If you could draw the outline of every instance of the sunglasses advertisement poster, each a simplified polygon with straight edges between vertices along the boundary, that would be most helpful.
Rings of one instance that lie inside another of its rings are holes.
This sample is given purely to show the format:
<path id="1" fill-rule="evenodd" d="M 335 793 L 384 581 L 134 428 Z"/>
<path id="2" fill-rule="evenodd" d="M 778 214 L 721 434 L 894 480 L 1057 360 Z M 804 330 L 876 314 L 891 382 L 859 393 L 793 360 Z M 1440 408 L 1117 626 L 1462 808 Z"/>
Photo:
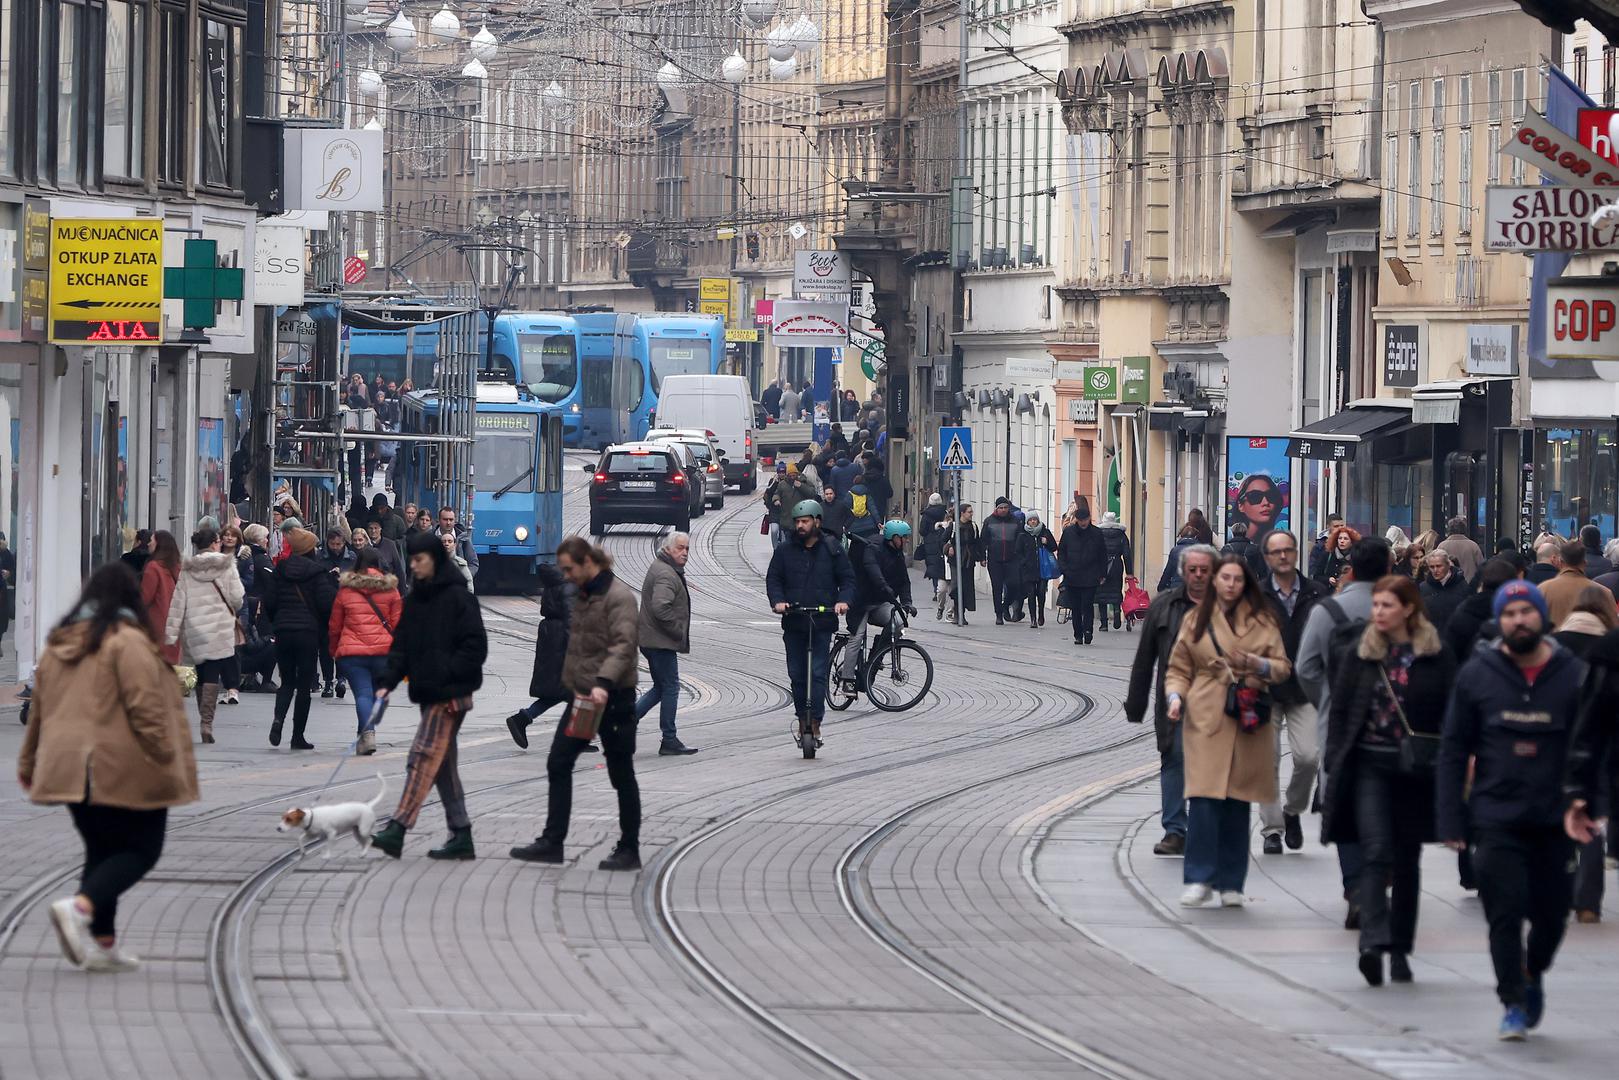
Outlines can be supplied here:
<path id="1" fill-rule="evenodd" d="M 1226 534 L 1230 538 L 1232 525 L 1246 523 L 1248 537 L 1254 540 L 1272 528 L 1290 529 L 1290 463 L 1287 452 L 1290 439 L 1275 437 L 1227 437 L 1227 456 L 1226 499 L 1227 505 Z"/>

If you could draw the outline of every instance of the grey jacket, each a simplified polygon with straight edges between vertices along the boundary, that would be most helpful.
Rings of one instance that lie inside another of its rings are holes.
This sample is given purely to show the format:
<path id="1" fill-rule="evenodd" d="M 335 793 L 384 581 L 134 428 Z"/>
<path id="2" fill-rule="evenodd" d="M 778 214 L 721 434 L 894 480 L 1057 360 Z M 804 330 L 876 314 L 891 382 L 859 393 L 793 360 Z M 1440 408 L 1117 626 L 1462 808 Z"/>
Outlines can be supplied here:
<path id="1" fill-rule="evenodd" d="M 1324 598 L 1316 603 L 1310 613 L 1300 639 L 1294 673 L 1306 694 L 1316 706 L 1318 715 L 1330 716 L 1330 683 L 1326 669 L 1330 641 L 1335 625 L 1331 613 L 1322 608 L 1328 599 L 1333 599 L 1349 620 L 1367 620 L 1371 615 L 1372 583 L 1350 582 L 1331 598 Z"/>
<path id="2" fill-rule="evenodd" d="M 690 652 L 690 600 L 682 569 L 674 565 L 667 555 L 660 552 L 654 559 L 645 576 L 641 591 L 641 602 L 638 619 L 639 646 L 643 649 L 668 649 L 683 653 Z"/>

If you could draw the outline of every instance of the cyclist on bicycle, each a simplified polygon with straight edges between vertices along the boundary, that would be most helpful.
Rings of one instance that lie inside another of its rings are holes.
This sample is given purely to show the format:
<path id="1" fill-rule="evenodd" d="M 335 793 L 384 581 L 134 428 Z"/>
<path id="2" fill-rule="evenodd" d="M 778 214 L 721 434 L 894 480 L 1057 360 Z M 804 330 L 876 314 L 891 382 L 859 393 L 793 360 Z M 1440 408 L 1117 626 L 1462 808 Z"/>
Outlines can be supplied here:
<path id="1" fill-rule="evenodd" d="M 792 506 L 793 535 L 774 550 L 766 577 L 767 596 L 773 610 L 782 616 L 782 631 L 799 733 L 803 733 L 806 723 L 818 746 L 825 709 L 829 653 L 838 615 L 846 614 L 855 597 L 855 581 L 849 559 L 839 542 L 821 533 L 822 505 L 814 500 L 803 500 Z M 826 613 L 795 613 L 789 609 L 808 607 L 828 608 Z"/>
<path id="2" fill-rule="evenodd" d="M 907 522 L 895 520 L 884 523 L 879 538 L 864 539 L 852 534 L 849 540 L 849 557 L 855 568 L 856 600 L 847 617 L 847 627 L 852 643 L 844 652 L 843 670 L 839 672 L 840 679 L 855 680 L 865 653 L 864 647 L 866 618 L 882 604 L 899 605 L 913 616 L 917 613 L 913 603 L 905 547 L 912 530 Z M 877 644 L 882 644 L 888 632 L 888 621 L 885 616 L 878 624 L 883 628 Z"/>

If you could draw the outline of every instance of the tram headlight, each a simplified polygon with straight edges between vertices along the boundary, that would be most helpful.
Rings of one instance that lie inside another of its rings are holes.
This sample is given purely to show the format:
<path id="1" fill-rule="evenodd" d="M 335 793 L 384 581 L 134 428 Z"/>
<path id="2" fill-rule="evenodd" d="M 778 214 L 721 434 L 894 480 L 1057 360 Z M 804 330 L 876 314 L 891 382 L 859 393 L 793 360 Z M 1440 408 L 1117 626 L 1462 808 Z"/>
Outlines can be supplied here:
<path id="1" fill-rule="evenodd" d="M 519 525 L 514 530 L 514 537 L 520 543 L 525 542 L 530 535 L 529 530 L 526 526 Z"/>
<path id="2" fill-rule="evenodd" d="M 571 412 L 577 414 L 581 411 L 578 403 L 574 403 L 570 405 Z"/>

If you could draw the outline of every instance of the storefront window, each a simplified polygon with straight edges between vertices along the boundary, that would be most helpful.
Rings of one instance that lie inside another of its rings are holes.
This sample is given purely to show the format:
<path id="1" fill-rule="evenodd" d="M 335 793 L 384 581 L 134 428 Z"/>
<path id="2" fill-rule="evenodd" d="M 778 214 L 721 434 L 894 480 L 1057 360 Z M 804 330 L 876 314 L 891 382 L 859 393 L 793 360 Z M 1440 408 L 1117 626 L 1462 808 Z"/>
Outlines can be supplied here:
<path id="1" fill-rule="evenodd" d="M 1413 538 L 1427 530 L 1432 519 L 1431 494 L 1433 483 L 1433 467 L 1429 461 L 1409 464 L 1387 464 L 1378 466 L 1379 473 L 1377 486 L 1378 510 L 1376 521 L 1384 530 L 1391 525 L 1397 525 Z"/>
<path id="2" fill-rule="evenodd" d="M 1571 428 L 1544 428 L 1537 433 L 1536 471 L 1540 488 L 1539 501 L 1549 528 L 1563 537 L 1573 537 L 1584 524 L 1597 524 L 1605 538 L 1615 535 L 1615 435 L 1613 429 Z"/>

